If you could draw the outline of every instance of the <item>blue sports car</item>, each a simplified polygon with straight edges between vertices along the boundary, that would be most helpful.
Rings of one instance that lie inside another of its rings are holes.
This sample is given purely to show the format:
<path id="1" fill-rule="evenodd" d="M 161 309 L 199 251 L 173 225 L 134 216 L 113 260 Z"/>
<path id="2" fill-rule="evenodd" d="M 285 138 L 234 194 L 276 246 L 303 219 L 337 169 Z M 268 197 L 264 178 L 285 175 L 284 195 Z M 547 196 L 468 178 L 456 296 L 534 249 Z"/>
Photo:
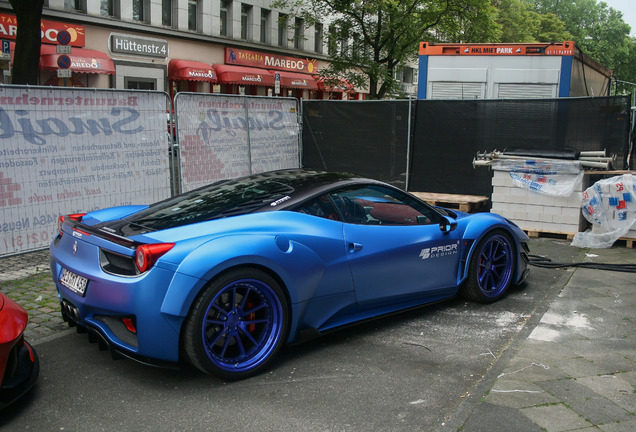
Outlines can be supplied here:
<path id="1" fill-rule="evenodd" d="M 116 354 L 151 364 L 169 366 L 186 359 L 202 371 L 228 379 L 244 378 L 260 372 L 270 364 L 283 344 L 297 342 L 342 326 L 456 296 L 486 303 L 502 298 L 511 284 L 521 283 L 527 274 L 528 238 L 515 224 L 493 213 L 468 214 L 432 206 L 388 184 L 347 174 L 284 169 L 215 183 L 151 205 L 127 206 L 59 217 L 59 233 L 50 247 L 52 276 L 57 285 L 63 317 Z"/>

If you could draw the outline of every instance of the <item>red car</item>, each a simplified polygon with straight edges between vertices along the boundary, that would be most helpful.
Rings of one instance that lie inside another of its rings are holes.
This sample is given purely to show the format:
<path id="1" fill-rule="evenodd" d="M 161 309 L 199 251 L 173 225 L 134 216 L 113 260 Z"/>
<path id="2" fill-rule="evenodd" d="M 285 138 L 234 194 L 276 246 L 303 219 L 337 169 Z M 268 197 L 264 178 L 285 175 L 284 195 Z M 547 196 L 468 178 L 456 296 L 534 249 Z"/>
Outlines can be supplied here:
<path id="1" fill-rule="evenodd" d="M 0 409 L 4 408 L 24 394 L 34 385 L 39 373 L 39 363 L 36 351 L 24 340 L 23 333 L 28 323 L 28 314 L 22 307 L 2 293 L 0 294 Z"/>

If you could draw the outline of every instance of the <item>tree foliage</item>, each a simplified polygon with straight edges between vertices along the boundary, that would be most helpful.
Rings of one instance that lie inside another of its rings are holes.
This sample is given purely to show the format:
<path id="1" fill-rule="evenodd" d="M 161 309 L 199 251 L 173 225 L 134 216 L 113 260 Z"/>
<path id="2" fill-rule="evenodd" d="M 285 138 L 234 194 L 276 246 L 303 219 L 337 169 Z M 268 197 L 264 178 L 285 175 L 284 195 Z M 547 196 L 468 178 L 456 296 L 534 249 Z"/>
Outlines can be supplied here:
<path id="1" fill-rule="evenodd" d="M 394 78 L 396 70 L 415 61 L 419 42 L 479 43 L 496 42 L 506 43 L 561 42 L 571 39 L 586 53 L 603 65 L 614 70 L 618 79 L 636 82 L 636 69 L 633 68 L 636 42 L 629 35 L 630 28 L 622 19 L 621 13 L 596 0 L 333 0 L 278 0 L 271 6 L 286 9 L 303 18 L 306 26 L 321 22 L 326 24 L 330 64 L 320 72 L 325 78 L 344 78 L 358 87 L 367 87 L 371 99 L 380 99 L 387 96 L 399 94 L 398 83 Z"/>
<path id="2" fill-rule="evenodd" d="M 370 99 L 379 99 L 399 92 L 398 83 L 394 77 L 397 68 L 416 59 L 419 42 L 446 40 L 469 42 L 495 41 L 499 37 L 498 26 L 494 21 L 495 11 L 488 0 L 313 0 L 305 1 L 281 0 L 274 3 L 274 7 L 285 8 L 304 18 L 305 24 L 309 25 L 329 19 L 327 34 L 330 64 L 319 73 L 327 79 L 345 79 L 359 87 L 368 87 Z"/>
<path id="3" fill-rule="evenodd" d="M 17 31 L 14 55 L 12 75 L 12 84 L 27 84 L 34 85 L 38 83 L 40 50 L 41 40 L 41 19 L 44 0 L 9 0 L 17 19 Z"/>
<path id="4" fill-rule="evenodd" d="M 566 30 L 572 34 L 576 45 L 591 57 L 602 65 L 614 71 L 614 76 L 620 81 L 636 82 L 636 69 L 634 65 L 636 61 L 636 39 L 629 36 L 631 28 L 624 22 L 621 12 L 609 7 L 606 3 L 595 0 L 524 0 L 532 10 L 540 14 L 554 13 L 565 25 Z M 617 87 L 619 91 L 631 90 L 633 86 L 626 86 L 619 82 Z"/>
<path id="5" fill-rule="evenodd" d="M 501 29 L 501 36 L 499 41 L 505 43 L 561 42 L 567 40 L 572 40 L 572 35 L 567 31 L 564 23 L 554 14 L 550 12 L 540 13 L 530 9 L 527 3 L 521 0 L 492 0 L 492 4 L 497 8 L 497 22 Z"/>

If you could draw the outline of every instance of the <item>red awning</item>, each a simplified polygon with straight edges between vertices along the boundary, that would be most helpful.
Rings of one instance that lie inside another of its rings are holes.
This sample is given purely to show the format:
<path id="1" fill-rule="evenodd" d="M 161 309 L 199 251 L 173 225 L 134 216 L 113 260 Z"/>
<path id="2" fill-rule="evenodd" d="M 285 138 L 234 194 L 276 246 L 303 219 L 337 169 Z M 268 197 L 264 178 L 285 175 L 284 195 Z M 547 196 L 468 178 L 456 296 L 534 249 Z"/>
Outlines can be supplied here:
<path id="1" fill-rule="evenodd" d="M 82 73 L 114 74 L 115 70 L 113 62 L 111 58 L 106 53 L 99 51 L 81 48 L 72 47 L 70 57 L 71 63 L 70 68 L 73 72 Z M 56 51 L 56 45 L 41 44 L 41 54 L 39 64 L 40 70 L 55 70 L 59 69 L 57 62 L 59 55 Z"/>
<path id="2" fill-rule="evenodd" d="M 171 80 L 180 80 L 203 81 L 216 82 L 217 78 L 212 66 L 208 64 L 200 62 L 187 60 L 174 59 L 169 61 L 168 70 L 168 78 Z"/>
<path id="3" fill-rule="evenodd" d="M 267 86 L 274 87 L 274 76 L 267 70 L 256 68 L 246 67 L 231 65 L 215 65 L 214 69 L 217 75 L 218 82 L 231 84 L 248 85 Z"/>
<path id="4" fill-rule="evenodd" d="M 346 80 L 338 78 L 332 78 L 316 77 L 318 87 L 321 91 L 338 92 L 354 92 L 355 90 L 354 86 Z"/>
<path id="5" fill-rule="evenodd" d="M 280 75 L 280 83 L 281 87 L 290 88 L 296 88 L 314 90 L 318 90 L 318 84 L 313 76 L 307 74 L 297 73 L 282 71 L 270 71 L 272 75 L 279 73 Z"/>

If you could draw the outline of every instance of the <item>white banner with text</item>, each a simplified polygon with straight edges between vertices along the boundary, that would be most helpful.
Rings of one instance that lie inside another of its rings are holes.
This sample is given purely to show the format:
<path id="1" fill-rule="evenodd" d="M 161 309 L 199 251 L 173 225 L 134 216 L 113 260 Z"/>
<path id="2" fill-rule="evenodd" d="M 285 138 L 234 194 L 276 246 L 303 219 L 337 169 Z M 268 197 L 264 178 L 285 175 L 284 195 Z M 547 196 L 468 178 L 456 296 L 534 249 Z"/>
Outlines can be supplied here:
<path id="1" fill-rule="evenodd" d="M 66 88 L 2 86 L 0 90 L 0 255 L 15 253 L 47 247 L 56 235 L 57 219 L 59 215 L 89 211 L 106 207 L 133 204 L 147 204 L 170 197 L 169 149 L 170 145 L 166 122 L 167 94 L 162 92 L 126 91 Z"/>
<path id="2" fill-rule="evenodd" d="M 293 98 L 263 97 L 192 93 L 179 93 L 175 98 L 176 127 L 180 151 L 180 162 L 182 190 L 188 191 L 213 182 L 277 169 L 296 168 L 300 167 L 300 119 L 297 100 Z"/>

